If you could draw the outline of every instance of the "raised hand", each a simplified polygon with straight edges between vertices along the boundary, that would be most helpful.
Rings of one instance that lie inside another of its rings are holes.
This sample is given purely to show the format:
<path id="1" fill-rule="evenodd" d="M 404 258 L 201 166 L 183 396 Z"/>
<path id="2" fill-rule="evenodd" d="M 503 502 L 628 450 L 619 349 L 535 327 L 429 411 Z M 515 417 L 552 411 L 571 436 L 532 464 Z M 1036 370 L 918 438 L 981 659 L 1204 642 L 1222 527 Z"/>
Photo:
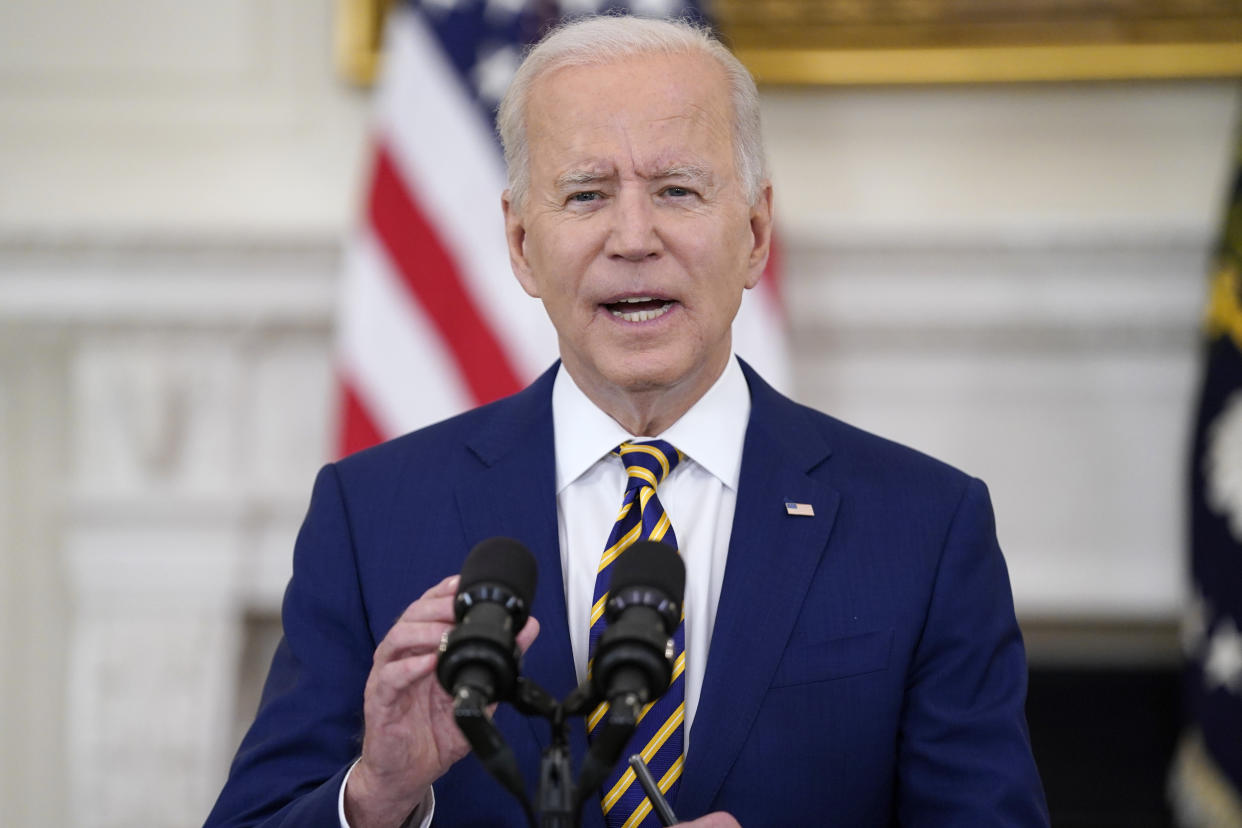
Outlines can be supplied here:
<path id="1" fill-rule="evenodd" d="M 454 625 L 453 604 L 459 578 L 455 574 L 431 588 L 407 608 L 377 647 L 364 693 L 365 731 L 361 758 L 351 774 L 345 792 L 346 815 L 352 828 L 383 828 L 400 825 L 424 798 L 430 785 L 470 750 L 454 721 L 451 698 L 440 686 L 434 675 L 440 639 Z M 538 633 L 539 624 L 532 616 L 517 637 L 518 646 L 525 652 Z"/>

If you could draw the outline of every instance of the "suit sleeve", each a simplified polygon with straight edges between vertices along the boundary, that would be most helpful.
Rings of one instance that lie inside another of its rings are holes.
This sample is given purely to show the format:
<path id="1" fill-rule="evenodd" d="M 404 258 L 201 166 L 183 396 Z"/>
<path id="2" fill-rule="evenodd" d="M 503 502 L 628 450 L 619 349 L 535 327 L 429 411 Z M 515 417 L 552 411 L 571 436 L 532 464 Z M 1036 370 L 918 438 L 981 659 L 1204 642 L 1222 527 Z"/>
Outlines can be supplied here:
<path id="1" fill-rule="evenodd" d="M 943 545 L 923 629 L 909 677 L 901 719 L 898 768 L 898 812 L 900 825 L 1045 826 L 1049 820 L 1042 787 L 1032 756 L 1024 712 L 1027 674 L 1024 648 L 1015 615 L 1007 570 L 997 541 L 991 503 L 984 483 L 971 479 L 956 510 Z"/>
<path id="2" fill-rule="evenodd" d="M 349 519 L 335 466 L 327 466 L 318 474 L 307 515 L 298 536 L 294 553 L 293 575 L 285 593 L 282 610 L 283 636 L 273 659 L 256 717 L 239 749 L 222 793 L 205 824 L 209 826 L 338 826 L 338 799 L 344 776 L 361 749 L 363 693 L 376 643 L 364 610 Z"/>

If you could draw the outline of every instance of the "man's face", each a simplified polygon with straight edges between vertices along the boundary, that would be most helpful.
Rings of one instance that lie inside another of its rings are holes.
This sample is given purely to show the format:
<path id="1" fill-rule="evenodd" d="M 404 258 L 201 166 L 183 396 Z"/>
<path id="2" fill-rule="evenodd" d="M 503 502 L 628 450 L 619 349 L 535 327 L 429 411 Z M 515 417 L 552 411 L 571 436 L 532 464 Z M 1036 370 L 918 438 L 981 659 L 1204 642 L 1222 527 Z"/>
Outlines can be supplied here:
<path id="1" fill-rule="evenodd" d="M 731 352 L 730 328 L 744 289 L 756 285 L 766 261 L 770 234 L 771 192 L 767 182 L 755 205 L 748 204 L 735 164 L 732 137 L 732 106 L 724 73 L 712 60 L 698 55 L 648 55 L 599 66 L 563 68 L 539 79 L 532 88 L 526 115 L 531 180 L 523 205 L 504 200 L 509 247 L 514 270 L 525 291 L 542 300 L 558 334 L 562 360 L 578 384 L 592 397 L 679 388 L 695 400 L 721 372 Z"/>

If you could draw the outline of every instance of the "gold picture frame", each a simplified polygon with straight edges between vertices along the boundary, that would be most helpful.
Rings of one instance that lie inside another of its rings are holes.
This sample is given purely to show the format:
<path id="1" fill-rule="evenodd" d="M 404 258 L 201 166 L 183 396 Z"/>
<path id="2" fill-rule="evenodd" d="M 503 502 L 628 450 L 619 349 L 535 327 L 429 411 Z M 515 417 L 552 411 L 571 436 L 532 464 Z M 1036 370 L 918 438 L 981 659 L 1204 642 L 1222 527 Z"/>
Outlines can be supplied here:
<path id="1" fill-rule="evenodd" d="M 1242 76 L 1242 0 L 714 0 L 711 11 L 732 48 L 763 84 L 853 85 L 1155 79 Z"/>
<path id="2" fill-rule="evenodd" d="M 1050 81 L 1162 79 L 1242 76 L 1242 0 L 711 0 L 705 4 L 724 37 L 762 85 L 829 85 L 930 84 Z M 336 61 L 342 75 L 356 84 L 373 82 L 379 62 L 384 17 L 395 0 L 337 0 Z"/>

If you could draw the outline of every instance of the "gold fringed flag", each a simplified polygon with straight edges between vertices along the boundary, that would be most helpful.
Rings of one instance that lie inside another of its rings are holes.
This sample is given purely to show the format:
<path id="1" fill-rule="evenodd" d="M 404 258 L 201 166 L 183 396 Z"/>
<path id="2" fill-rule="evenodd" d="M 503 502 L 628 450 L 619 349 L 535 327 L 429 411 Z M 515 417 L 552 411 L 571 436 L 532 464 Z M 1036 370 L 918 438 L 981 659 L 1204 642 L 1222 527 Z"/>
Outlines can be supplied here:
<path id="1" fill-rule="evenodd" d="M 1179 824 L 1186 828 L 1242 826 L 1242 146 L 1240 142 L 1235 179 L 1217 253 L 1205 324 L 1204 371 L 1191 457 L 1191 567 L 1193 595 L 1183 631 L 1189 725 L 1173 765 L 1170 789 Z"/>

